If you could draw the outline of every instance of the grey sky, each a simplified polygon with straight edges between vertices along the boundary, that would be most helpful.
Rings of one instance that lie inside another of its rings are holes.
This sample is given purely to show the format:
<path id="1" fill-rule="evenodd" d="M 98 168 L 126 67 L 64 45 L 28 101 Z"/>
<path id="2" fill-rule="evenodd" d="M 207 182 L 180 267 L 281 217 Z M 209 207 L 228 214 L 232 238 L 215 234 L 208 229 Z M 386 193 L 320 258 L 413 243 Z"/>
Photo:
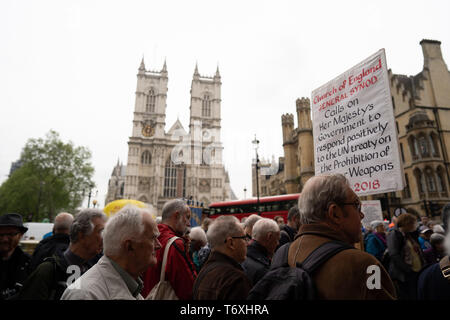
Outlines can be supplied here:
<path id="1" fill-rule="evenodd" d="M 136 84 L 136 73 L 143 54 L 147 69 L 160 70 L 166 58 L 169 77 L 166 124 L 167 132 L 178 117 L 186 130 L 189 122 L 190 86 L 196 61 L 201 75 L 214 75 L 218 63 L 222 79 L 222 140 L 224 148 L 224 164 L 230 175 L 232 189 L 240 199 L 244 196 L 243 188 L 248 187 L 247 196 L 251 195 L 251 160 L 254 155 L 251 142 L 256 134 L 260 142 L 260 157 L 270 158 L 273 154 L 277 159 L 282 153 L 281 114 L 295 112 L 295 100 L 300 97 L 309 97 L 312 91 L 380 49 L 385 47 L 388 67 L 396 74 L 414 75 L 422 71 L 423 59 L 419 43 L 423 38 L 440 40 L 444 59 L 450 64 L 450 3 L 446 1 L 310 1 L 138 1 L 21 1 L 1 0 L 0 8 L 0 183 L 6 179 L 12 162 L 18 159 L 27 139 L 42 137 L 52 128 L 60 133 L 63 140 L 88 147 L 92 151 L 99 202 L 103 207 L 109 177 L 118 157 L 125 164 L 127 160 L 127 141 L 131 134 Z"/>

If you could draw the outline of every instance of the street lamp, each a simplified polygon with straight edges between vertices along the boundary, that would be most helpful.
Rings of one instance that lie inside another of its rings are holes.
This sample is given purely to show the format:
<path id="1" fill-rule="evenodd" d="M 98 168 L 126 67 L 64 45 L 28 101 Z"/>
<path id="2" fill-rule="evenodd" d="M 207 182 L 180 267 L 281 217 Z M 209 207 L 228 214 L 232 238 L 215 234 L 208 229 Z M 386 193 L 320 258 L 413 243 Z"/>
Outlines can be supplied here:
<path id="1" fill-rule="evenodd" d="M 90 200 L 92 196 L 92 190 L 94 187 L 94 185 L 90 185 L 89 188 L 88 198 L 88 202 L 87 206 L 89 209 L 90 205 Z M 94 197 L 96 197 L 98 193 L 98 189 L 97 191 L 96 189 Z M 85 191 L 83 188 L 83 198 L 85 195 Z M 95 200 L 94 205 L 94 209 L 97 202 L 95 199 L 94 202 Z"/>
<path id="2" fill-rule="evenodd" d="M 245 186 L 243 192 L 244 190 L 244 199 L 246 199 L 246 192 L 247 190 Z"/>
<path id="3" fill-rule="evenodd" d="M 253 146 L 254 145 L 256 156 L 256 163 L 255 167 L 256 173 L 256 180 L 257 198 L 257 212 L 259 216 L 260 214 L 260 209 L 259 190 L 259 159 L 257 149 L 258 151 L 259 141 L 256 137 L 256 133 L 255 135 L 255 139 L 252 142 Z"/>

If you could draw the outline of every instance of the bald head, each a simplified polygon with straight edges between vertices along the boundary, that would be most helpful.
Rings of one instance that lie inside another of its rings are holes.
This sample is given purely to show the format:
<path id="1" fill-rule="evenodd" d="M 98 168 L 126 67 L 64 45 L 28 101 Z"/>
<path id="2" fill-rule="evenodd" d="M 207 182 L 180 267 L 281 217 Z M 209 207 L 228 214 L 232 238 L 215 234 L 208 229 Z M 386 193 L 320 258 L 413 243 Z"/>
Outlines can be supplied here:
<path id="1" fill-rule="evenodd" d="M 54 234 L 63 233 L 69 234 L 70 226 L 71 226 L 74 219 L 73 215 L 69 213 L 64 212 L 61 212 L 55 217 L 54 221 L 53 232 Z"/>

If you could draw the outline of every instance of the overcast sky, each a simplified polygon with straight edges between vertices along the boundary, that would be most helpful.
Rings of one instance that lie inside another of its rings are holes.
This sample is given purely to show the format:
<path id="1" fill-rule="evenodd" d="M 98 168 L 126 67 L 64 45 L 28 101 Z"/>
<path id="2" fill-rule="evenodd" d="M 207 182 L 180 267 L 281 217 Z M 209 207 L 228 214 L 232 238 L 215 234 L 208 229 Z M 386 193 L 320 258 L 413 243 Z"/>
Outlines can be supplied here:
<path id="1" fill-rule="evenodd" d="M 166 132 L 178 117 L 187 131 L 189 123 L 190 88 L 196 61 L 201 75 L 213 76 L 219 64 L 222 81 L 222 140 L 224 148 L 224 165 L 229 172 L 232 188 L 239 199 L 244 197 L 244 187 L 248 188 L 247 197 L 251 196 L 251 163 L 254 152 L 251 142 L 255 135 L 260 140 L 259 155 L 266 158 L 283 156 L 281 114 L 293 113 L 297 127 L 295 101 L 298 97 L 310 97 L 311 92 L 382 48 L 386 50 L 388 68 L 397 74 L 415 75 L 423 69 L 423 55 L 419 43 L 423 38 L 439 40 L 445 61 L 450 64 L 450 1 L 309 1 L 191 1 L 42 1 L 1 0 L 0 7 L 0 183 L 7 179 L 12 162 L 18 159 L 27 139 L 42 137 L 51 129 L 56 130 L 64 141 L 87 147 L 92 151 L 92 160 L 98 192 L 97 199 L 103 207 L 111 172 L 118 159 L 126 165 L 128 149 L 127 143 L 132 131 L 137 69 L 143 55 L 147 69 L 160 70 L 166 58 L 169 78 L 167 99 Z"/>

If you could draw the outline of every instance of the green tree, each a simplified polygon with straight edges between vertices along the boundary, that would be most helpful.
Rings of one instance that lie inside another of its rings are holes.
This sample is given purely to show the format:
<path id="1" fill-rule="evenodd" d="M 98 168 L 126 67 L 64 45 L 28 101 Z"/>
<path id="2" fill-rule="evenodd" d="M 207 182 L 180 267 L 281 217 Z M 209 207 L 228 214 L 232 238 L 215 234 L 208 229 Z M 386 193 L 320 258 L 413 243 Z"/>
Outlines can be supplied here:
<path id="1" fill-rule="evenodd" d="M 59 211 L 73 211 L 80 206 L 84 196 L 84 192 L 95 186 L 92 180 L 94 169 L 90 163 L 91 155 L 90 151 L 84 147 L 75 147 L 72 142 L 65 143 L 61 141 L 58 133 L 52 130 L 44 138 L 29 139 L 22 151 L 21 158 L 23 165 L 12 174 L 0 187 L 0 214 L 15 212 L 22 214 L 27 221 L 41 221 L 44 217 L 52 220 Z"/>

